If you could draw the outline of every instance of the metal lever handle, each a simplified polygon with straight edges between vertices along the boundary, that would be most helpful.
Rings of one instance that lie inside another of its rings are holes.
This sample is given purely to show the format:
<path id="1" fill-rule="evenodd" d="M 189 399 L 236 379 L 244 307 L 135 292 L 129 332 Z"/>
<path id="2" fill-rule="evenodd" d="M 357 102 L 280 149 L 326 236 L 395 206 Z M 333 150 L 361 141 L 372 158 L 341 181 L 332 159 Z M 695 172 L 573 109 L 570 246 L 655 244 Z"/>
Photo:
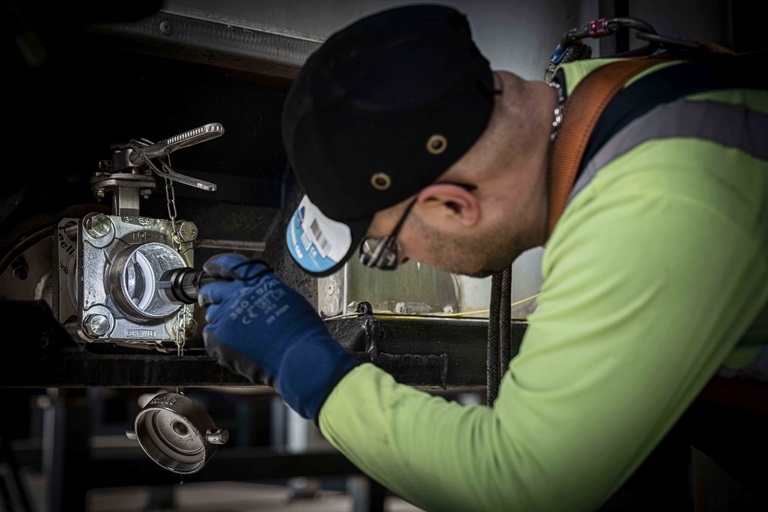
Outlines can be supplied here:
<path id="1" fill-rule="evenodd" d="M 128 144 L 127 159 L 129 166 L 138 166 L 144 162 L 159 176 L 164 178 L 208 191 L 216 191 L 216 185 L 210 182 L 194 178 L 175 172 L 168 163 L 164 162 L 159 166 L 152 162 L 152 159 L 165 156 L 176 150 L 203 142 L 223 135 L 224 129 L 220 123 L 210 123 L 156 143 L 141 147 L 135 140 Z"/>
<path id="2" fill-rule="evenodd" d="M 179 149 L 207 141 L 220 136 L 224 134 L 224 127 L 219 123 L 210 123 L 202 126 L 174 136 L 154 144 L 141 148 L 142 153 L 148 158 L 151 159 L 167 155 Z M 131 165 L 138 166 L 144 162 L 143 156 L 134 152 L 129 155 L 129 161 Z"/>

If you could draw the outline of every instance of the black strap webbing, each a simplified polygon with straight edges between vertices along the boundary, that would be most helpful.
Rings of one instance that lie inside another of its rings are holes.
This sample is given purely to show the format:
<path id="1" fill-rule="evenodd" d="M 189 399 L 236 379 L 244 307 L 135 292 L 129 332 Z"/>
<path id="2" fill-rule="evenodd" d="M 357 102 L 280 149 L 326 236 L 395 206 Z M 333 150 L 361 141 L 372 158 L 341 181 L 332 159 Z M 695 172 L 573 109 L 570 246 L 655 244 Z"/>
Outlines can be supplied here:
<path id="1" fill-rule="evenodd" d="M 738 88 L 767 89 L 766 82 L 760 80 L 754 72 L 755 65 L 766 60 L 766 54 L 762 53 L 750 56 L 751 61 L 747 62 L 746 57 L 732 56 L 722 56 L 715 62 L 692 61 L 670 66 L 650 74 L 623 88 L 612 100 L 595 126 L 582 158 L 580 168 L 586 165 L 603 145 L 614 135 L 633 120 L 649 111 L 658 105 L 671 102 L 687 95 L 712 90 Z"/>

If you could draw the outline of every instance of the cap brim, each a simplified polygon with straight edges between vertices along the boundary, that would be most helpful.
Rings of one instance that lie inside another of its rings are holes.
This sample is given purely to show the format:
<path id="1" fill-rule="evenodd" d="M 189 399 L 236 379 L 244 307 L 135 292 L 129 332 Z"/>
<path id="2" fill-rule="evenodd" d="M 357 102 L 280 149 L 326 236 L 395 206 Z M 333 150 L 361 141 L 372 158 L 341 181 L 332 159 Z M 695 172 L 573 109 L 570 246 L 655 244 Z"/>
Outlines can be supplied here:
<path id="1" fill-rule="evenodd" d="M 342 222 L 333 220 L 325 216 L 305 195 L 294 212 L 286 229 L 286 244 L 293 259 L 306 273 L 318 277 L 330 275 L 340 269 L 350 258 L 365 235 L 371 220 L 367 219 L 356 220 L 352 222 Z"/>

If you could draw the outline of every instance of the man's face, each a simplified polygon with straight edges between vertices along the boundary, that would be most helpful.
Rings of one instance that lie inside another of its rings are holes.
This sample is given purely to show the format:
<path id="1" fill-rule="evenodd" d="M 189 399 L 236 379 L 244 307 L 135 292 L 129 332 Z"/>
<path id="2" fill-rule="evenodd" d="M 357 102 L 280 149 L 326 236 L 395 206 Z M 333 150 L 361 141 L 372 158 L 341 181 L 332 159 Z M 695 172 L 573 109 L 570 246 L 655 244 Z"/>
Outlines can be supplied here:
<path id="1" fill-rule="evenodd" d="M 430 225 L 426 220 L 414 216 L 412 234 L 402 244 L 407 248 L 412 248 L 413 259 L 448 272 L 480 278 L 488 276 L 510 267 L 512 263 L 525 249 L 521 248 L 517 239 L 501 226 L 485 231 L 477 230 L 461 234 L 446 234 Z"/>
<path id="2" fill-rule="evenodd" d="M 399 249 L 398 254 L 400 265 L 410 261 L 417 261 L 448 272 L 475 277 L 485 277 L 509 267 L 517 256 L 527 249 L 518 240 L 505 225 L 485 226 L 462 230 L 446 229 L 442 223 L 430 216 L 436 213 L 434 209 L 420 207 L 417 202 L 407 216 L 397 237 Z M 368 232 L 371 236 L 383 237 L 391 233 L 404 212 L 404 208 L 400 205 L 377 214 Z"/>

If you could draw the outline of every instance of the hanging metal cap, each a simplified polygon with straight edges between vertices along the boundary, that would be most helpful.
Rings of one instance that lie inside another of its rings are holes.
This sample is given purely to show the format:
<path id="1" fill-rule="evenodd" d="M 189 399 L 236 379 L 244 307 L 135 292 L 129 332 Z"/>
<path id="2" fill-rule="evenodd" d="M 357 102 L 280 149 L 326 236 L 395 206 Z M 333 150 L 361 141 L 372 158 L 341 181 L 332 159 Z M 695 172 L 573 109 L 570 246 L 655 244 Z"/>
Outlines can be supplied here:
<path id="1" fill-rule="evenodd" d="M 190 474 L 198 472 L 211 458 L 219 445 L 225 444 L 228 440 L 229 435 L 227 430 L 216 427 L 211 418 L 204 409 L 188 397 L 177 393 L 163 392 L 152 398 L 138 414 L 133 425 L 127 428 L 126 434 L 129 439 L 137 440 L 144 451 L 152 460 L 169 471 L 179 474 Z"/>

